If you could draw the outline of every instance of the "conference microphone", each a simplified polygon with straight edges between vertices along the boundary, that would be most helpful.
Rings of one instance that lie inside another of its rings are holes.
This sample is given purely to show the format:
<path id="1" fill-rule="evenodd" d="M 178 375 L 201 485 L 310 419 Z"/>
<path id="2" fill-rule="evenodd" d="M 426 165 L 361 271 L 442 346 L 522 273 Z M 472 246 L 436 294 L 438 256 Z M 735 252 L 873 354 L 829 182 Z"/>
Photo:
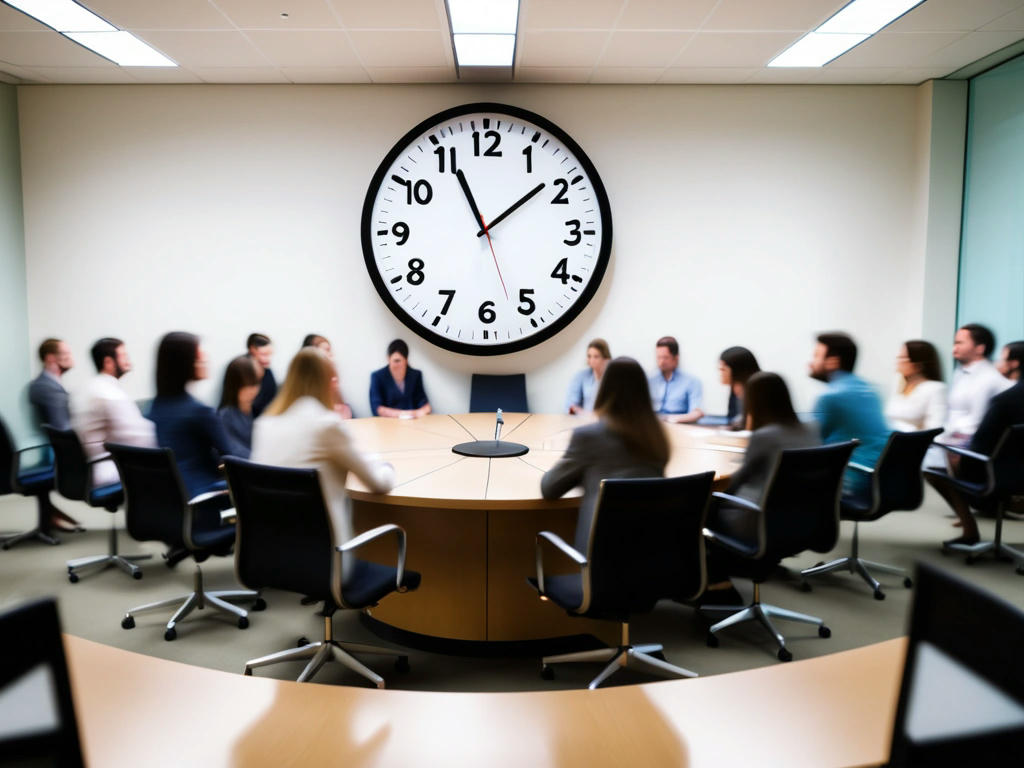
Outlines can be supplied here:
<path id="1" fill-rule="evenodd" d="M 502 409 L 498 408 L 497 410 L 496 419 L 495 435 L 494 439 L 497 443 L 500 439 L 500 434 L 504 423 Z"/>
<path id="2" fill-rule="evenodd" d="M 522 456 L 529 452 L 529 448 L 525 445 L 518 443 L 504 441 L 500 439 L 504 423 L 503 412 L 499 407 L 496 414 L 496 421 L 493 441 L 480 440 L 457 444 L 452 447 L 453 453 L 468 457 L 494 459 L 507 458 Z"/>

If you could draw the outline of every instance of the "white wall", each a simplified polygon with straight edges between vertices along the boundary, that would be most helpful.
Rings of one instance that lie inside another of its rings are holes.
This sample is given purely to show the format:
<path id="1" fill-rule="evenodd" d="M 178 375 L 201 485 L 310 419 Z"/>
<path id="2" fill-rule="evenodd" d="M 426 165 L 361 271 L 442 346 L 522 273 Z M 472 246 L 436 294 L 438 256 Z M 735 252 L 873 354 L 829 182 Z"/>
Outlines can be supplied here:
<path id="1" fill-rule="evenodd" d="M 469 372 L 526 372 L 533 411 L 560 411 L 565 386 L 593 336 L 606 337 L 614 354 L 631 354 L 649 367 L 656 336 L 675 333 L 682 345 L 684 366 L 704 379 L 709 411 L 724 411 L 726 393 L 717 383 L 717 356 L 724 347 L 739 343 L 754 349 L 763 367 L 783 373 L 795 391 L 798 408 L 809 409 L 819 386 L 805 377 L 815 330 L 848 329 L 862 345 L 859 371 L 888 391 L 897 346 L 921 333 L 925 210 L 921 141 L 928 139 L 914 87 L 368 86 L 31 86 L 19 88 L 31 342 L 51 333 L 69 339 L 80 363 L 67 379 L 72 388 L 89 374 L 88 346 L 102 334 L 125 337 L 137 369 L 124 383 L 138 398 L 151 394 L 154 344 L 169 329 L 199 332 L 218 372 L 255 329 L 275 338 L 279 379 L 305 332 L 325 333 L 334 344 L 346 392 L 361 415 L 367 415 L 368 372 L 383 364 L 385 345 L 398 335 L 410 341 L 412 365 L 423 368 L 431 401 L 443 413 L 467 409 Z M 561 335 L 532 350 L 498 358 L 465 357 L 430 347 L 389 315 L 366 275 L 360 247 L 360 210 L 370 177 L 390 146 L 414 124 L 441 109 L 476 100 L 502 101 L 539 112 L 567 130 L 592 158 L 610 194 L 614 227 L 613 257 L 603 285 L 587 310 Z M 208 382 L 196 391 L 207 400 L 215 398 L 220 383 Z"/>

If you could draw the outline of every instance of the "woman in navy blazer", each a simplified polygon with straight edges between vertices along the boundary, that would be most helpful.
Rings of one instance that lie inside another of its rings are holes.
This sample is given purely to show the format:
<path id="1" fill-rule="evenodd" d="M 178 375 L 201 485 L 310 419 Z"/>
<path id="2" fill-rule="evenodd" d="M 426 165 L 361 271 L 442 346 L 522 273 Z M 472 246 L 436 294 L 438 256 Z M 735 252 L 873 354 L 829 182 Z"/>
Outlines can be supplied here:
<path id="1" fill-rule="evenodd" d="M 387 350 L 388 358 L 388 365 L 373 372 L 371 376 L 369 397 L 372 415 L 396 418 L 418 418 L 431 413 L 431 407 L 424 389 L 421 372 L 408 366 L 408 346 L 402 339 L 396 339 L 390 343 Z"/>
<path id="2" fill-rule="evenodd" d="M 196 335 L 182 332 L 172 332 L 163 337 L 158 348 L 156 371 L 157 391 L 150 410 L 150 418 L 155 424 L 158 445 L 172 449 L 189 497 L 212 490 L 226 488 L 226 483 L 219 470 L 220 456 L 231 452 L 231 444 L 214 409 L 198 401 L 186 391 L 186 383 L 207 378 L 207 360 Z"/>

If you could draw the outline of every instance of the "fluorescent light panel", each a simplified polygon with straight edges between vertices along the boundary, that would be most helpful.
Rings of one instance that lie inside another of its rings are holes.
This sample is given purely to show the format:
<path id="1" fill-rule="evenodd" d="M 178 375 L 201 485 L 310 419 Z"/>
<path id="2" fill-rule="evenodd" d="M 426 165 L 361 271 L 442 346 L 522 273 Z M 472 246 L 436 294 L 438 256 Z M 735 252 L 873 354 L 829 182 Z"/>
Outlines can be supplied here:
<path id="1" fill-rule="evenodd" d="M 821 67 L 851 49 L 924 1 L 920 0 L 853 0 L 819 27 L 796 42 L 769 62 L 767 67 Z"/>
<path id="2" fill-rule="evenodd" d="M 72 0 L 3 0 L 8 4 L 60 32 L 114 32 L 116 28 L 92 12 Z"/>
<path id="3" fill-rule="evenodd" d="M 460 66 L 512 66 L 514 57 L 516 35 L 512 34 L 453 34 L 456 57 Z"/>
<path id="4" fill-rule="evenodd" d="M 519 0 L 447 0 L 452 32 L 456 34 L 472 33 L 483 34 L 516 34 Z"/>

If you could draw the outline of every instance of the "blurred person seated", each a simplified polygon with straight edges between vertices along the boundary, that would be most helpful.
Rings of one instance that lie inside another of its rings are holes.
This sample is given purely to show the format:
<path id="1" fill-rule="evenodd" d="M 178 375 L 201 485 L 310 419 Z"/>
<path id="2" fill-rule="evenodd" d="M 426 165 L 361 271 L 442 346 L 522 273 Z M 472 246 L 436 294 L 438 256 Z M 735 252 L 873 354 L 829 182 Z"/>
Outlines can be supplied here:
<path id="1" fill-rule="evenodd" d="M 408 366 L 408 346 L 402 339 L 395 339 L 387 347 L 388 365 L 371 373 L 369 397 L 372 415 L 394 418 L 419 418 L 431 413 L 431 407 L 425 392 L 421 372 Z"/>
<path id="2" fill-rule="evenodd" d="M 225 371 L 221 398 L 217 412 L 231 447 L 229 454 L 243 458 L 250 458 L 253 422 L 252 404 L 259 391 L 260 381 L 254 362 L 246 355 L 241 355 L 231 361 Z"/>
<path id="3" fill-rule="evenodd" d="M 755 357 L 749 349 L 739 346 L 735 346 L 726 349 L 721 353 L 719 363 L 720 382 L 730 388 L 727 413 L 728 427 L 737 430 L 744 429 L 747 420 L 744 409 L 744 396 L 746 383 L 750 377 L 761 370 Z"/>
<path id="4" fill-rule="evenodd" d="M 885 415 L 893 429 L 900 431 L 916 431 L 942 427 L 946 420 L 947 412 L 947 388 L 942 379 L 942 371 L 937 351 L 931 343 L 921 340 L 910 340 L 903 344 L 897 357 L 897 371 L 900 375 L 899 385 L 886 407 Z"/>
<path id="5" fill-rule="evenodd" d="M 573 378 L 569 386 L 566 401 L 566 410 L 571 414 L 576 414 L 593 411 L 596 396 L 604 371 L 611 357 L 608 343 L 604 339 L 595 338 L 588 344 L 586 361 L 587 368 L 578 372 Z"/>
<path id="6" fill-rule="evenodd" d="M 702 385 L 700 380 L 679 370 L 679 346 L 675 337 L 665 336 L 656 341 L 656 365 L 658 370 L 648 378 L 652 407 L 662 420 L 675 423 L 693 423 L 703 417 L 702 404 Z"/>
<path id="7" fill-rule="evenodd" d="M 333 363 L 334 359 L 331 343 L 326 337 L 318 334 L 309 334 L 303 339 L 302 348 L 315 348 L 321 350 Z M 334 382 L 334 404 L 333 409 L 344 419 L 349 419 L 353 418 L 353 412 L 351 408 L 345 401 L 340 388 L 340 377 L 335 377 Z"/>
<path id="8" fill-rule="evenodd" d="M 253 403 L 252 410 L 254 419 L 259 416 L 276 395 L 277 391 L 277 383 L 270 366 L 274 350 L 270 337 L 259 333 L 251 333 L 246 340 L 247 354 L 255 363 L 257 372 L 260 378 L 260 389 Z"/>
<path id="9" fill-rule="evenodd" d="M 826 444 L 858 439 L 860 443 L 853 452 L 851 461 L 873 468 L 888 439 L 890 432 L 883 415 L 881 401 L 873 386 L 853 373 L 857 355 L 857 346 L 848 334 L 835 332 L 819 334 L 809 367 L 809 376 L 828 385 L 827 391 L 819 397 L 814 409 L 822 440 Z M 870 478 L 863 473 L 848 469 L 844 476 L 843 492 L 850 496 L 861 497 L 870 492 Z"/>
<path id="10" fill-rule="evenodd" d="M 228 487 L 219 467 L 221 455 L 231 455 L 233 447 L 215 410 L 194 398 L 186 389 L 189 383 L 207 378 L 207 359 L 198 337 L 187 332 L 171 332 L 162 337 L 158 348 L 156 367 L 156 395 L 150 409 L 150 417 L 155 424 L 158 445 L 172 449 L 189 497 Z"/>
<path id="11" fill-rule="evenodd" d="M 103 444 L 109 442 L 144 447 L 157 447 L 154 424 L 143 416 L 136 402 L 130 398 L 121 385 L 120 379 L 133 369 L 123 340 L 105 336 L 91 347 L 91 355 L 98 375 L 71 396 L 71 423 L 89 460 L 108 455 Z M 93 464 L 93 484 L 97 487 L 118 483 L 120 479 L 114 460 L 110 459 Z"/>
<path id="12" fill-rule="evenodd" d="M 1019 382 L 1024 374 L 1024 340 L 1011 342 L 1005 345 L 1002 350 L 999 359 L 995 365 L 996 369 L 1008 380 L 1012 382 Z"/>
<path id="13" fill-rule="evenodd" d="M 341 418 L 333 410 L 333 391 L 336 372 L 333 363 L 319 349 L 308 348 L 300 350 L 290 363 L 287 375 L 278 395 L 254 426 L 252 461 L 283 467 L 317 469 L 325 501 L 328 507 L 336 541 L 348 541 L 353 535 L 351 506 L 345 489 L 348 472 L 352 472 L 374 493 L 386 493 L 394 486 L 394 471 L 390 464 L 371 461 L 356 449 Z M 342 558 L 343 568 L 347 571 L 352 558 Z"/>
<path id="14" fill-rule="evenodd" d="M 971 323 L 958 328 L 954 338 L 953 356 L 958 366 L 953 375 L 948 398 L 948 413 L 943 434 L 937 438 L 937 442 L 960 446 L 968 445 L 988 408 L 990 400 L 997 394 L 1012 386 L 1012 382 L 1002 376 L 990 360 L 995 348 L 995 338 L 993 332 L 983 325 Z"/>

